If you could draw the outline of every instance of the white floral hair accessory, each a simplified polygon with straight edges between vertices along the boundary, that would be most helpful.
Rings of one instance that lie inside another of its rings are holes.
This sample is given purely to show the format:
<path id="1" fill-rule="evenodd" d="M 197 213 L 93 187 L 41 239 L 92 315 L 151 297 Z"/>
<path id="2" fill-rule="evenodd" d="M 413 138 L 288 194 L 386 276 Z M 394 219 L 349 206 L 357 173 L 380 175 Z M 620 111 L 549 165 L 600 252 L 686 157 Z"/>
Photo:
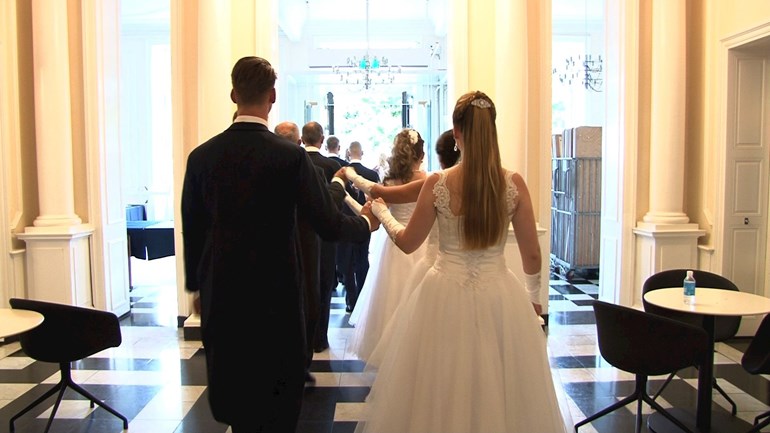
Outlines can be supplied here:
<path id="1" fill-rule="evenodd" d="M 471 105 L 484 109 L 489 108 L 491 108 L 491 105 L 489 101 L 485 99 L 479 98 L 477 98 L 471 101 Z"/>
<path id="2" fill-rule="evenodd" d="M 419 135 L 416 130 L 413 129 L 409 129 L 408 132 L 410 141 L 413 145 L 417 143 L 419 139 Z"/>

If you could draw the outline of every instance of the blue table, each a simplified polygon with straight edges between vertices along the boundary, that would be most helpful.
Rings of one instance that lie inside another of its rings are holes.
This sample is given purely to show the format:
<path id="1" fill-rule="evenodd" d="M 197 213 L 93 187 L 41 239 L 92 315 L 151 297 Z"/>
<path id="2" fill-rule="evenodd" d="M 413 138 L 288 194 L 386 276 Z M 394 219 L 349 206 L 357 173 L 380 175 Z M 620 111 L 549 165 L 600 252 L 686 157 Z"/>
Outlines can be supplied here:
<path id="1" fill-rule="evenodd" d="M 129 254 L 139 259 L 151 260 L 175 255 L 173 221 L 169 220 L 163 221 L 126 221 L 129 246 Z"/>
<path id="2" fill-rule="evenodd" d="M 145 260 L 151 260 L 175 255 L 174 236 L 174 228 L 172 220 L 159 221 L 150 220 L 126 221 L 127 230 L 129 261 L 128 265 L 129 281 L 129 288 L 133 290 L 131 270 L 131 260 L 130 256 Z"/>

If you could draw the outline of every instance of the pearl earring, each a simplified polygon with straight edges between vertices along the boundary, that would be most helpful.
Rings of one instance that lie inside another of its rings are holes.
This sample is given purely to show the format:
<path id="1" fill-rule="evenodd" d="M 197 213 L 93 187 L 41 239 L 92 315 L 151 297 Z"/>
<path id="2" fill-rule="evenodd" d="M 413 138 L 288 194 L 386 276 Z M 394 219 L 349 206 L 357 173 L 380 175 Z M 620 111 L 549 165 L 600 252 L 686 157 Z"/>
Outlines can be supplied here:
<path id="1" fill-rule="evenodd" d="M 458 150 L 458 148 L 456 144 L 454 146 L 454 151 L 457 152 Z"/>

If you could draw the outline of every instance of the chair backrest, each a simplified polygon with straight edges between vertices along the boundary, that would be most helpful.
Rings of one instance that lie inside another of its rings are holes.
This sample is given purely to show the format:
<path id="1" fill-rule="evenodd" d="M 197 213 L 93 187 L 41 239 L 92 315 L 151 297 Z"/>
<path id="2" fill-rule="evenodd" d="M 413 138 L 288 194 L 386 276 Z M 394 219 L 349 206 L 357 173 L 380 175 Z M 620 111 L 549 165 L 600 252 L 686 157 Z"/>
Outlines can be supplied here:
<path id="1" fill-rule="evenodd" d="M 130 204 L 126 206 L 126 221 L 134 221 L 147 220 L 146 207 L 142 204 Z"/>
<path id="2" fill-rule="evenodd" d="M 9 301 L 12 308 L 36 311 L 44 316 L 43 322 L 37 327 L 20 335 L 19 339 L 22 348 L 26 355 L 36 360 L 55 363 L 76 361 L 99 352 L 107 348 L 120 346 L 122 337 L 119 321 L 116 315 L 110 312 L 96 309 L 30 299 L 13 298 Z"/>
<path id="3" fill-rule="evenodd" d="M 770 315 L 766 315 L 760 324 L 754 336 L 742 357 L 741 364 L 749 373 L 756 374 L 770 374 Z"/>
<path id="4" fill-rule="evenodd" d="M 681 287 L 688 269 L 672 269 L 659 272 L 648 277 L 644 283 L 642 291 L 643 295 L 650 291 L 670 287 Z M 696 286 L 736 291 L 740 290 L 731 280 L 723 276 L 703 270 L 694 270 L 694 275 Z M 741 321 L 741 316 L 718 316 L 715 320 L 715 341 L 720 342 L 733 337 L 737 334 Z M 643 299 L 643 306 L 645 311 L 655 314 L 661 315 L 699 326 L 703 326 L 703 317 L 695 314 L 677 312 L 672 310 L 656 306 L 647 302 Z M 697 301 L 697 288 L 696 290 L 696 303 Z"/>
<path id="5" fill-rule="evenodd" d="M 632 308 L 596 300 L 593 304 L 596 320 L 598 347 L 603 358 L 613 366 L 627 372 L 649 376 L 667 374 L 686 367 L 701 365 L 707 358 L 709 343 L 709 336 L 702 327 L 690 325 L 676 320 Z"/>

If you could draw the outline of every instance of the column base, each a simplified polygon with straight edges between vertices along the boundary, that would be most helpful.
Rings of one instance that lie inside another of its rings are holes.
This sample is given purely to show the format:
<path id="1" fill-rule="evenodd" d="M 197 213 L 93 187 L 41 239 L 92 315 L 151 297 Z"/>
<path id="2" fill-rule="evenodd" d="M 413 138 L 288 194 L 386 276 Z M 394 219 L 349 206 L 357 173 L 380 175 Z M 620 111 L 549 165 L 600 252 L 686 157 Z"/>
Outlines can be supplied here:
<path id="1" fill-rule="evenodd" d="M 699 229 L 698 225 L 693 223 L 681 224 L 666 224 L 639 222 L 633 231 L 637 238 L 636 245 L 637 266 L 635 272 L 634 305 L 641 305 L 642 285 L 649 276 L 662 270 L 686 268 L 693 269 L 698 269 L 698 250 L 697 246 L 698 238 L 706 234 L 705 230 Z"/>
<path id="2" fill-rule="evenodd" d="M 16 235 L 26 243 L 26 260 L 27 287 L 26 298 L 35 299 L 80 306 L 93 306 L 90 253 L 90 237 L 93 233 L 93 227 L 87 224 L 71 226 L 47 227 L 26 227 L 24 232 Z"/>

